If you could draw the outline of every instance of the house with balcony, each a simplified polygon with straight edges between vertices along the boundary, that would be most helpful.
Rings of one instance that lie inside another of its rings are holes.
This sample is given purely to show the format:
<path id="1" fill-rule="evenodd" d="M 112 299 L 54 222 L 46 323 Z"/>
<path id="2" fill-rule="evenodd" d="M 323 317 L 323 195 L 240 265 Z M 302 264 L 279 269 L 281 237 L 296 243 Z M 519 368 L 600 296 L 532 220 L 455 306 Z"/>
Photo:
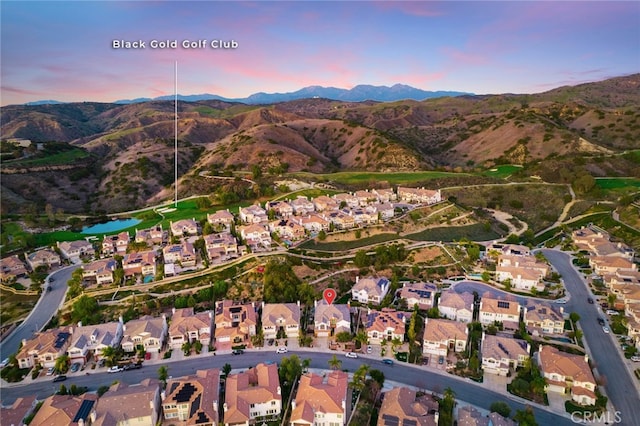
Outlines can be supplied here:
<path id="1" fill-rule="evenodd" d="M 85 326 L 80 323 L 74 328 L 71 341 L 67 351 L 71 363 L 77 362 L 83 365 L 92 357 L 96 361 L 102 360 L 102 351 L 107 347 L 118 348 L 123 334 L 123 324 L 121 316 L 119 321 Z"/>
<path id="2" fill-rule="evenodd" d="M 4 282 L 28 276 L 28 272 L 25 265 L 19 257 L 18 255 L 13 255 L 0 260 L 0 281 Z"/>
<path id="3" fill-rule="evenodd" d="M 338 204 L 338 208 L 342 208 L 346 207 L 350 209 L 359 207 L 360 204 L 358 198 L 352 194 L 348 193 L 340 193 L 333 195 L 333 198 L 336 202 Z"/>
<path id="4" fill-rule="evenodd" d="M 207 220 L 213 227 L 217 232 L 226 231 L 230 231 L 235 221 L 234 215 L 228 210 L 219 210 L 212 214 L 207 214 Z"/>
<path id="5" fill-rule="evenodd" d="M 398 197 L 401 200 L 408 203 L 425 204 L 429 205 L 437 203 L 442 201 L 441 193 L 439 189 L 437 190 L 430 190 L 423 187 L 419 188 L 398 187 L 397 191 Z"/>
<path id="6" fill-rule="evenodd" d="M 126 352 L 134 352 L 140 349 L 144 349 L 147 353 L 159 353 L 167 339 L 168 327 L 166 316 L 160 317 L 144 316 L 139 319 L 129 321 L 123 325 L 123 337 L 121 343 L 122 349 Z"/>
<path id="7" fill-rule="evenodd" d="M 128 232 L 124 231 L 114 235 L 104 235 L 102 243 L 102 249 L 101 251 L 103 256 L 111 256 L 115 254 L 122 255 L 126 253 L 128 245 L 130 241 L 130 237 Z"/>
<path id="8" fill-rule="evenodd" d="M 51 426 L 55 425 L 76 426 L 83 426 L 91 424 L 90 413 L 92 412 L 98 398 L 97 394 L 88 392 L 78 396 L 68 395 L 54 395 L 44 399 L 39 409 L 29 424 L 31 426 Z"/>
<path id="9" fill-rule="evenodd" d="M 257 331 L 257 317 L 255 305 L 252 303 L 239 303 L 229 300 L 222 300 L 215 303 L 215 343 L 217 349 L 229 349 L 234 346 L 250 345 L 252 336 L 256 335 Z"/>
<path id="10" fill-rule="evenodd" d="M 354 217 L 343 211 L 339 210 L 333 211 L 327 211 L 322 214 L 323 218 L 335 227 L 335 229 L 342 230 L 350 229 L 355 227 L 356 225 Z"/>
<path id="11" fill-rule="evenodd" d="M 339 209 L 339 203 L 334 199 L 328 196 L 321 195 L 317 197 L 312 200 L 316 212 L 334 211 Z"/>
<path id="12" fill-rule="evenodd" d="M 562 352 L 552 346 L 546 345 L 541 345 L 538 352 L 538 364 L 546 383 L 546 390 L 550 392 L 556 392 L 562 394 L 570 393 L 572 400 L 581 405 L 594 405 L 596 401 L 596 381 L 589 365 L 587 355 L 576 355 Z"/>
<path id="13" fill-rule="evenodd" d="M 367 190 L 358 190 L 353 194 L 358 200 L 360 208 L 361 207 L 367 206 L 371 204 L 372 204 L 378 200 L 376 194 Z"/>
<path id="14" fill-rule="evenodd" d="M 195 248 L 191 242 L 185 240 L 179 244 L 169 244 L 162 249 L 165 264 L 179 264 L 182 269 L 192 269 L 196 267 L 197 259 Z"/>
<path id="15" fill-rule="evenodd" d="M 376 211 L 370 206 L 367 208 L 359 208 L 350 209 L 347 214 L 352 217 L 356 226 L 363 226 L 370 225 L 378 223 L 378 215 Z"/>
<path id="16" fill-rule="evenodd" d="M 294 241 L 299 240 L 305 237 L 306 235 L 305 229 L 295 221 L 291 219 L 279 219 L 269 223 L 269 230 L 274 233 L 278 235 L 281 239 Z"/>
<path id="17" fill-rule="evenodd" d="M 419 396 L 416 390 L 403 387 L 396 387 L 383 393 L 382 404 L 378 416 L 377 426 L 403 425 L 426 426 L 437 426 L 439 418 L 439 402 L 431 395 L 427 394 L 423 394 Z"/>
<path id="18" fill-rule="evenodd" d="M 264 227 L 264 226 L 256 224 L 253 224 L 239 227 L 240 236 L 253 251 L 263 251 L 266 249 L 270 249 L 272 242 L 271 236 L 269 230 Z"/>
<path id="19" fill-rule="evenodd" d="M 313 302 L 315 306 L 314 321 L 314 335 L 317 337 L 331 337 L 341 332 L 351 332 L 351 318 L 349 305 L 341 304 L 327 304 L 327 301 L 322 300 Z"/>
<path id="20" fill-rule="evenodd" d="M 167 241 L 168 241 L 168 232 L 163 229 L 161 223 L 151 228 L 140 230 L 136 229 L 135 234 L 135 243 L 144 243 L 151 247 L 155 245 L 160 245 Z"/>
<path id="21" fill-rule="evenodd" d="M 304 196 L 298 196 L 296 199 L 291 201 L 290 203 L 293 209 L 294 214 L 303 216 L 308 215 L 315 212 L 315 208 L 314 203 Z"/>
<path id="22" fill-rule="evenodd" d="M 198 370 L 192 375 L 168 379 L 165 390 L 161 395 L 162 410 L 164 419 L 163 424 L 215 426 L 220 424 L 219 406 L 220 370 L 216 368 Z"/>
<path id="23" fill-rule="evenodd" d="M 241 373 L 231 374 L 227 377 L 225 389 L 224 418 L 224 426 L 232 426 L 256 424 L 263 422 L 277 420 L 282 410 L 282 398 L 277 365 L 261 363 Z"/>
<path id="24" fill-rule="evenodd" d="M 462 322 L 443 319 L 435 319 L 425 318 L 425 326 L 423 336 L 423 355 L 445 356 L 446 357 L 449 351 L 460 352 L 465 352 L 468 339 L 468 328 L 466 324 Z"/>
<path id="25" fill-rule="evenodd" d="M 265 208 L 266 212 L 272 211 L 276 217 L 283 218 L 288 218 L 294 214 L 294 209 L 291 204 L 285 201 L 272 201 L 266 203 Z"/>
<path id="26" fill-rule="evenodd" d="M 434 307 L 435 296 L 438 289 L 436 285 L 432 283 L 420 282 L 418 283 L 405 283 L 401 289 L 399 297 L 406 302 L 406 306 L 410 309 L 417 305 L 420 310 L 427 310 Z"/>
<path id="27" fill-rule="evenodd" d="M 496 280 L 502 282 L 509 280 L 514 288 L 521 290 L 530 291 L 534 288 L 539 291 L 544 290 L 543 278 L 549 273 L 549 268 L 546 263 L 538 261 L 534 256 L 526 255 L 500 255 L 496 267 Z"/>
<path id="28" fill-rule="evenodd" d="M 133 252 L 125 254 L 122 261 L 123 268 L 125 277 L 129 277 L 137 275 L 145 277 L 150 276 L 155 278 L 156 272 L 156 255 L 155 251 L 145 251 L 141 252 Z"/>
<path id="29" fill-rule="evenodd" d="M 242 222 L 248 224 L 268 224 L 268 216 L 266 210 L 258 205 L 252 205 L 247 207 L 241 207 L 239 210 L 239 216 Z"/>
<path id="30" fill-rule="evenodd" d="M 169 337 L 169 344 L 172 349 L 180 349 L 185 342 L 193 343 L 199 341 L 203 346 L 207 347 L 211 344 L 212 330 L 212 312 L 210 311 L 195 313 L 193 308 L 189 308 L 177 309 L 173 308 L 171 320 L 168 331 Z"/>
<path id="31" fill-rule="evenodd" d="M 348 391 L 348 374 L 341 371 L 331 371 L 326 376 L 312 373 L 305 373 L 300 378 L 296 396 L 291 405 L 291 414 L 289 426 L 317 426 L 321 425 L 346 426 L 348 421 L 347 399 Z"/>
<path id="32" fill-rule="evenodd" d="M 564 333 L 564 309 L 560 306 L 555 306 L 539 302 L 533 302 L 529 301 L 525 307 L 523 313 L 523 320 L 526 326 L 527 332 L 534 336 L 551 335 L 560 335 Z"/>
<path id="33" fill-rule="evenodd" d="M 494 335 L 488 335 L 483 332 L 480 349 L 482 364 L 482 368 L 484 372 L 506 377 L 510 371 L 515 371 L 516 368 L 524 366 L 526 361 L 530 358 L 531 347 L 529 343 L 524 340 Z"/>
<path id="34" fill-rule="evenodd" d="M 292 222 L 293 221 L 303 227 L 306 231 L 317 233 L 323 230 L 325 231 L 329 230 L 329 222 L 318 214 L 310 214 L 305 216 L 297 216 L 292 218 Z"/>
<path id="35" fill-rule="evenodd" d="M 77 240 L 75 241 L 65 241 L 56 243 L 59 250 L 63 258 L 73 263 L 77 263 L 81 261 L 81 258 L 86 257 L 93 257 L 95 254 L 95 250 L 92 244 L 85 240 Z"/>
<path id="36" fill-rule="evenodd" d="M 390 281 L 385 277 L 369 277 L 361 278 L 358 276 L 355 283 L 351 291 L 352 295 L 352 299 L 361 303 L 366 304 L 370 303 L 375 304 L 380 304 L 388 292 L 390 285 Z"/>
<path id="37" fill-rule="evenodd" d="M 280 303 L 266 304 L 262 301 L 262 324 L 263 334 L 265 339 L 275 339 L 279 337 L 284 337 L 297 339 L 299 336 L 301 313 L 299 300 L 297 303 Z"/>
<path id="38" fill-rule="evenodd" d="M 589 263 L 595 273 L 601 276 L 608 274 L 614 274 L 619 271 L 623 273 L 628 272 L 632 273 L 637 271 L 637 265 L 631 260 L 627 258 L 614 256 L 594 256 L 589 258 Z"/>
<path id="39" fill-rule="evenodd" d="M 474 307 L 474 298 L 473 294 L 466 292 L 458 293 L 453 290 L 448 290 L 441 293 L 438 303 L 438 309 L 441 316 L 449 319 L 466 323 L 473 321 Z"/>
<path id="40" fill-rule="evenodd" d="M 91 426 L 126 426 L 130 425 L 151 426 L 157 425 L 160 418 L 161 398 L 161 388 L 159 379 L 147 378 L 138 384 L 130 385 L 118 380 L 110 386 L 108 391 L 99 397 L 90 416 Z"/>
<path id="41" fill-rule="evenodd" d="M 370 206 L 376 213 L 378 215 L 379 219 L 385 221 L 393 218 L 395 214 L 395 210 L 392 203 L 377 203 Z"/>
<path id="42" fill-rule="evenodd" d="M 368 309 L 365 326 L 368 339 L 371 344 L 379 344 L 385 341 L 390 341 L 397 339 L 404 343 L 405 328 L 407 320 L 411 314 L 406 312 L 397 311 L 390 308 L 384 308 L 379 311 Z"/>
<path id="43" fill-rule="evenodd" d="M 392 188 L 382 188 L 378 189 L 373 189 L 372 192 L 380 203 L 389 203 L 392 201 L 396 201 L 397 199 L 397 195 Z"/>
<path id="44" fill-rule="evenodd" d="M 94 282 L 98 285 L 106 285 L 113 284 L 114 280 L 114 272 L 118 266 L 117 261 L 113 258 L 103 258 L 81 266 L 83 279 Z"/>
<path id="45" fill-rule="evenodd" d="M 193 218 L 191 219 L 184 219 L 176 221 L 177 222 L 170 221 L 170 229 L 172 236 L 179 238 L 200 235 L 200 227 L 198 222 Z"/>
<path id="46" fill-rule="evenodd" d="M 53 250 L 49 248 L 44 248 L 29 254 L 25 254 L 25 259 L 31 270 L 35 271 L 39 267 L 44 267 L 48 269 L 54 267 L 60 266 L 61 262 L 60 256 Z"/>
<path id="47" fill-rule="evenodd" d="M 497 323 L 502 323 L 505 329 L 517 330 L 519 328 L 520 314 L 522 307 L 517 301 L 495 299 L 484 295 L 481 299 L 479 307 L 479 320 L 483 325 L 487 325 Z"/>
<path id="48" fill-rule="evenodd" d="M 211 263 L 216 264 L 232 259 L 237 258 L 239 255 L 238 245 L 236 240 L 230 232 L 223 232 L 221 233 L 209 234 L 204 237 L 205 247 L 208 256 Z"/>
<path id="49" fill-rule="evenodd" d="M 16 359 L 20 368 L 25 369 L 39 365 L 45 368 L 54 367 L 57 359 L 61 356 L 65 355 L 70 343 L 73 331 L 73 327 L 60 327 L 35 333 L 31 339 L 23 339 L 21 348 L 16 356 Z"/>

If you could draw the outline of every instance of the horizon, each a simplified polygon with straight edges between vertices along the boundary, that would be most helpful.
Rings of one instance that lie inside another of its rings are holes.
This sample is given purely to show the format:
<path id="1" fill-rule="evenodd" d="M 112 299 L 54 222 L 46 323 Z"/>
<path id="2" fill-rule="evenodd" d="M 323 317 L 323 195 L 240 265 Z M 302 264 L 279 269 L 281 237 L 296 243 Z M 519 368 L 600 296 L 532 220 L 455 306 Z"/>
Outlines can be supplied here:
<path id="1" fill-rule="evenodd" d="M 401 84 L 427 91 L 457 91 L 478 94 L 531 94 L 640 72 L 640 10 L 635 2 L 394 2 L 282 2 L 278 1 L 238 2 L 174 2 L 152 3 L 144 1 L 39 2 L 37 8 L 28 2 L 2 2 L 0 34 L 3 40 L 0 93 L 3 106 L 48 100 L 63 102 L 107 102 L 174 95 L 174 63 L 178 62 L 178 93 L 211 94 L 231 99 L 242 99 L 256 93 L 289 93 L 311 86 L 334 87 L 348 90 L 358 85 L 387 86 Z"/>

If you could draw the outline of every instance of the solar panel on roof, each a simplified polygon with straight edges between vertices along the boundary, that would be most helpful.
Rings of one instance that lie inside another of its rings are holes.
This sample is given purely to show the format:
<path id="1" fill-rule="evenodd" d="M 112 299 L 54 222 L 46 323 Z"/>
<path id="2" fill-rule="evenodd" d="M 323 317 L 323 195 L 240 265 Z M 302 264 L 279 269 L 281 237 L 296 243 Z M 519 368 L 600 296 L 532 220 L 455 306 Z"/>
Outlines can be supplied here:
<path id="1" fill-rule="evenodd" d="M 192 418 L 196 412 L 200 407 L 201 397 L 203 395 L 199 394 L 194 400 L 191 404 L 189 416 L 189 418 Z"/>
<path id="2" fill-rule="evenodd" d="M 212 421 L 203 411 L 199 412 L 195 423 L 198 424 L 211 423 Z"/>
<path id="3" fill-rule="evenodd" d="M 95 401 L 91 400 L 83 400 L 80 407 L 73 420 L 74 423 L 76 423 L 81 419 L 83 419 L 83 421 L 86 421 L 91 411 Z"/>
<path id="4" fill-rule="evenodd" d="M 509 302 L 505 301 L 498 301 L 497 304 L 498 307 L 501 308 L 508 309 L 509 307 Z"/>
<path id="5" fill-rule="evenodd" d="M 182 388 L 178 392 L 174 398 L 175 401 L 179 403 L 188 401 L 192 398 L 191 397 L 196 390 L 194 386 L 189 383 L 185 383 Z"/>
<path id="6" fill-rule="evenodd" d="M 54 343 L 54 348 L 59 349 L 61 348 L 70 336 L 70 333 L 66 332 L 59 332 Z"/>
<path id="7" fill-rule="evenodd" d="M 417 422 L 415 420 L 411 419 L 403 419 L 403 421 L 402 425 L 405 426 L 417 426 Z"/>
<path id="8" fill-rule="evenodd" d="M 397 416 L 393 416 L 388 414 L 384 414 L 382 417 L 384 421 L 384 426 L 398 426 L 399 424 L 399 419 Z"/>

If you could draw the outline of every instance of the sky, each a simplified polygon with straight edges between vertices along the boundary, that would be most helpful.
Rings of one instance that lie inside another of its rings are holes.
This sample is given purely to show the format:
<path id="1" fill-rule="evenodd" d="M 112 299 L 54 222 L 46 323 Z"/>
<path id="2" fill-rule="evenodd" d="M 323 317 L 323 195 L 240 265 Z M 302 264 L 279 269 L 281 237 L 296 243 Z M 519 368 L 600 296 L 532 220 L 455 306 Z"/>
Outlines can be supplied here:
<path id="1" fill-rule="evenodd" d="M 564 85 L 572 85 L 640 72 L 640 1 L 575 1 L 406 1 L 161 1 L 0 1 L 0 106 L 41 100 L 110 102 L 118 100 L 173 95 L 176 86 L 181 95 L 209 93 L 236 99 L 258 92 L 292 92 L 311 85 L 328 86 L 348 89 L 359 84 L 384 85 L 405 84 L 425 90 L 453 90 L 482 94 L 543 92 Z M 144 48 L 114 48 L 114 40 L 143 42 Z M 169 41 L 168 47 L 154 47 L 153 42 Z"/>

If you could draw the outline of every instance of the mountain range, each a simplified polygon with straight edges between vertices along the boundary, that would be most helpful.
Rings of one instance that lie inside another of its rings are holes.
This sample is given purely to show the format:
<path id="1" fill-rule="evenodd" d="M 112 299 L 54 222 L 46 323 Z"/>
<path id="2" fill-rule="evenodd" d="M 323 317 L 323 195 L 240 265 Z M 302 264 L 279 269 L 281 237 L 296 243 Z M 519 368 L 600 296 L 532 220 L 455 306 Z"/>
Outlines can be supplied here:
<path id="1" fill-rule="evenodd" d="M 401 84 L 396 84 L 390 87 L 386 86 L 358 85 L 350 89 L 316 86 L 309 86 L 293 92 L 281 93 L 255 93 L 245 98 L 227 98 L 213 94 L 182 95 L 178 94 L 178 100 L 189 102 L 212 100 L 241 103 L 253 105 L 276 103 L 308 98 L 322 98 L 352 102 L 357 102 L 370 100 L 384 102 L 404 100 L 421 100 L 449 96 L 471 95 L 473 93 L 453 91 L 427 91 Z M 153 101 L 174 100 L 176 95 L 168 95 L 154 98 L 142 98 L 118 100 L 112 103 L 119 104 L 127 104 Z M 42 100 L 27 103 L 24 105 L 39 105 L 64 103 L 53 100 Z"/>
<path id="2" fill-rule="evenodd" d="M 212 175 L 230 176 L 236 170 L 273 180 L 286 173 L 329 173 L 339 171 L 362 171 L 469 170 L 507 163 L 524 165 L 527 173 L 564 184 L 564 171 L 576 166 L 595 176 L 640 176 L 638 158 L 624 153 L 638 148 L 640 137 L 640 73 L 593 83 L 563 87 L 537 94 L 468 95 L 388 102 L 332 100 L 310 88 L 302 99 L 262 104 L 233 102 L 217 99 L 178 102 L 178 163 L 180 195 L 208 193 L 223 204 L 264 190 L 233 179 L 212 179 Z M 141 207 L 171 198 L 174 179 L 174 100 L 152 100 L 127 104 L 90 102 L 3 106 L 0 132 L 4 138 L 27 139 L 35 143 L 28 147 L 2 143 L 1 209 L 3 213 L 44 210 L 46 204 L 69 213 L 112 212 Z M 397 85 L 395 90 L 402 94 L 406 87 Z"/>

